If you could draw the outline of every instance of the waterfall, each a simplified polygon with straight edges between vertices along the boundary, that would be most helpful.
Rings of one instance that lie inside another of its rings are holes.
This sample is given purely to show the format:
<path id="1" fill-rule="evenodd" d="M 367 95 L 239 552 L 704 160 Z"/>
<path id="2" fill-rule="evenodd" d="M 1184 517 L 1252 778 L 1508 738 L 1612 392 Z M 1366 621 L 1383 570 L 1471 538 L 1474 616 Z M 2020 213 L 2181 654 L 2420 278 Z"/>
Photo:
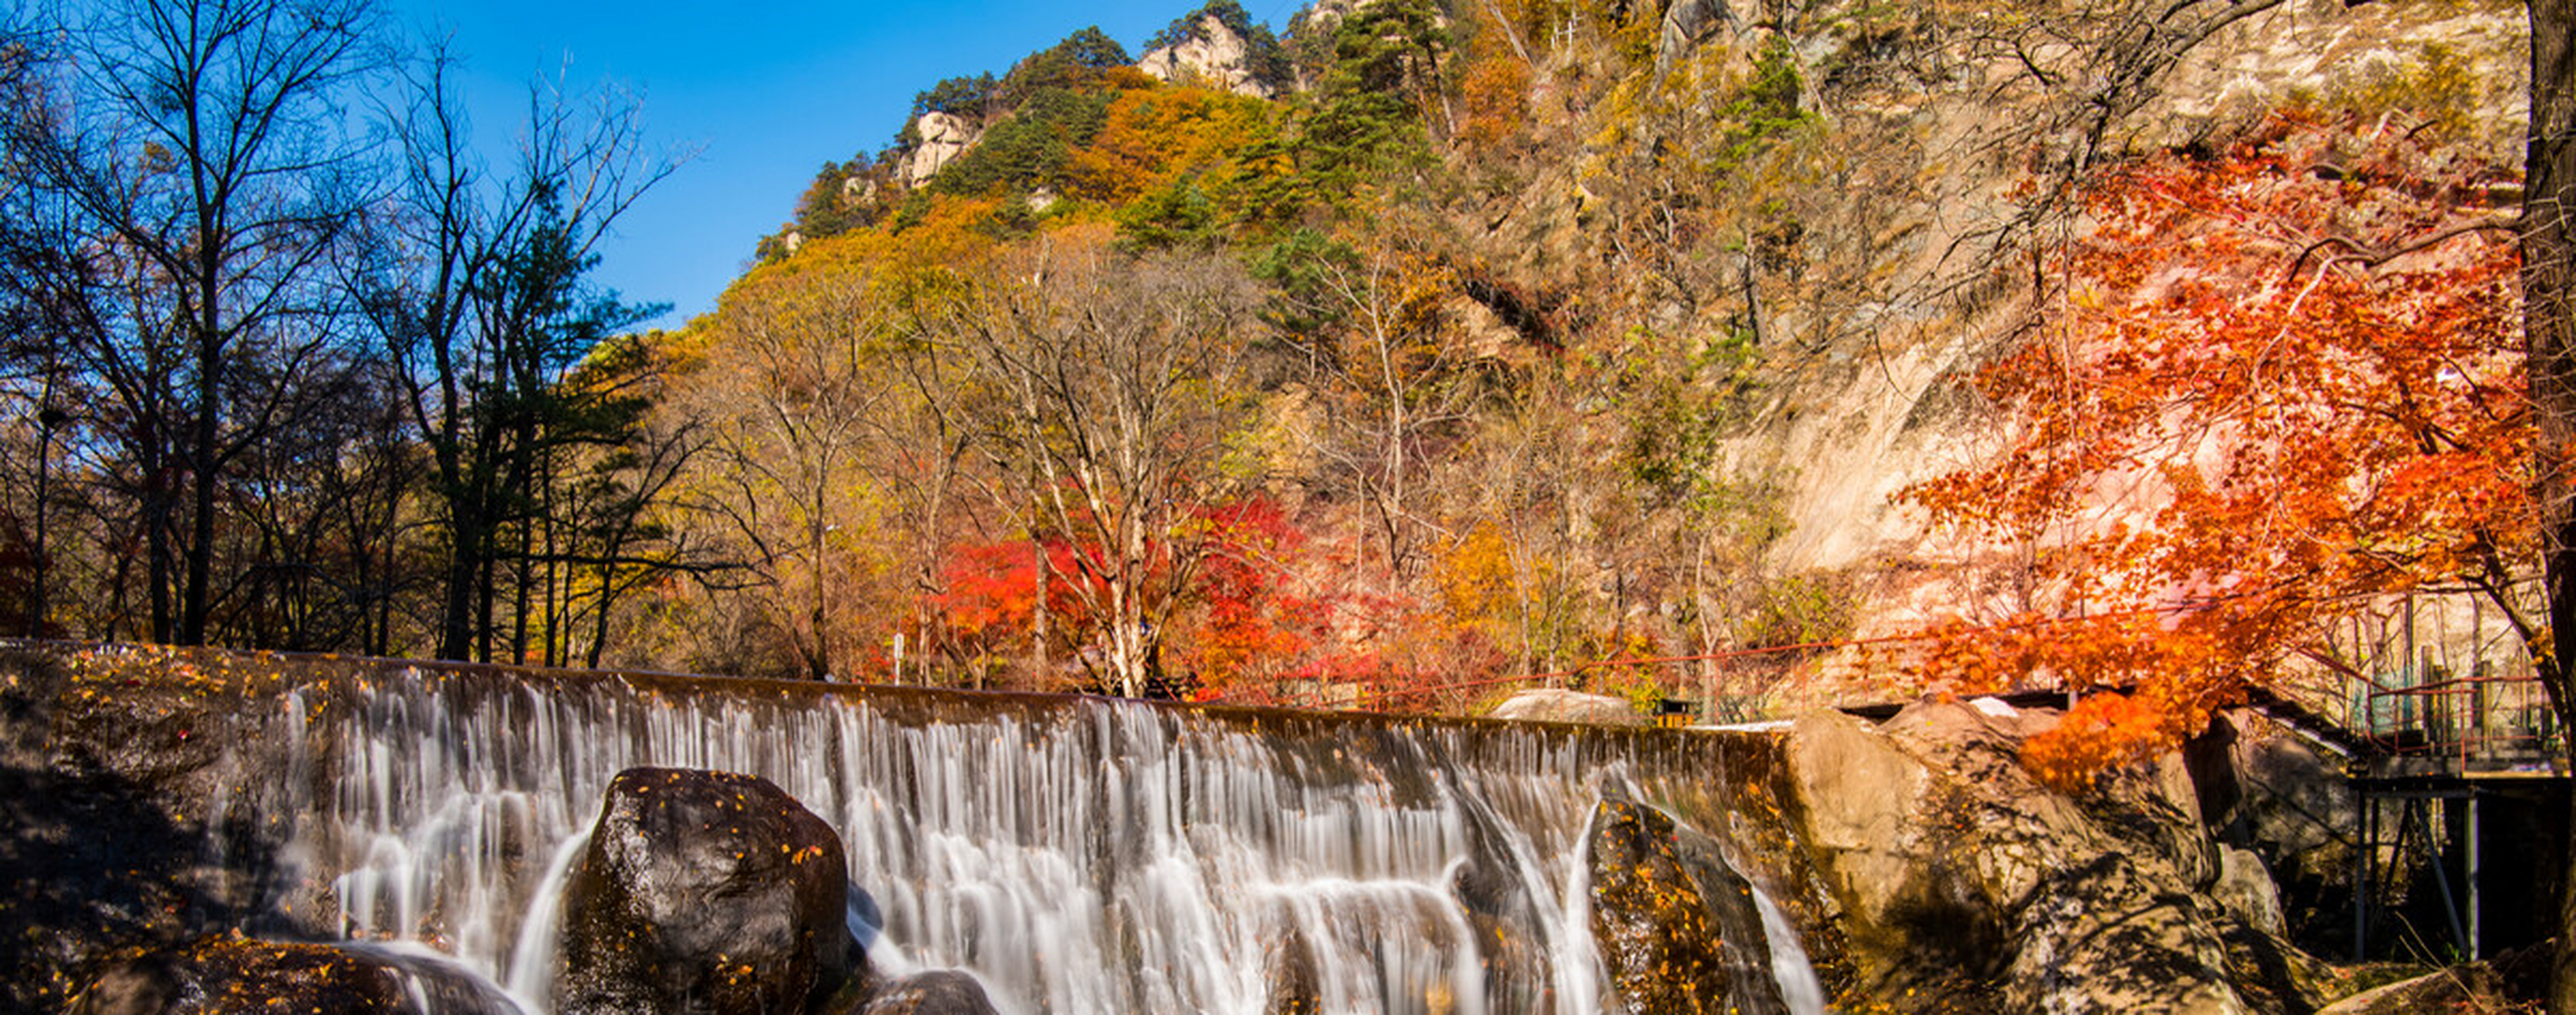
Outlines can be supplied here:
<path id="1" fill-rule="evenodd" d="M 294 916 L 310 933 L 438 951 L 541 1014 L 552 974 L 555 896 L 612 776 L 633 765 L 707 768 L 766 776 L 836 828 L 847 846 L 853 915 L 881 963 L 971 971 L 1007 1013 L 1264 1012 L 1284 982 L 1310 992 L 1320 1011 L 1479 1015 L 1602 1011 L 1608 974 L 1592 938 L 1583 835 L 1604 792 L 1658 804 L 1729 842 L 1755 885 L 1773 895 L 1797 892 L 1776 843 L 1753 841 L 1776 823 L 1753 804 L 1772 757 L 1760 737 L 1177 708 L 1116 701 L 637 676 L 530 676 L 469 670 L 389 668 L 309 684 L 253 731 L 287 767 L 284 792 L 221 794 L 222 819 L 275 830 L 282 908 L 297 885 L 328 912 Z M 1779 904 L 1760 901 L 1781 997 L 1793 1012 L 1821 1012 L 1821 995 Z"/>

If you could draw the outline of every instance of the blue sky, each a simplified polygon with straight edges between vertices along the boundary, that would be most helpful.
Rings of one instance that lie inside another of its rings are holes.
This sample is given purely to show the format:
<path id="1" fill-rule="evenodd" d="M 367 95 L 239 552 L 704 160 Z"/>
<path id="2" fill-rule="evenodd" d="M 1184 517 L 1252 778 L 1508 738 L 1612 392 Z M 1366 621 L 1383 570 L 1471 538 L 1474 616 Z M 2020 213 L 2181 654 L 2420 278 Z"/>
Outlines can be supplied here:
<path id="1" fill-rule="evenodd" d="M 706 310 L 747 261 L 757 239 L 787 221 L 796 198 L 822 163 L 881 147 L 896 133 L 915 93 L 950 75 L 1007 70 L 1012 61 L 1088 25 L 1097 25 L 1134 52 L 1153 32 L 1198 6 L 1201 0 L 965 0 L 958 2 L 759 0 L 726 4 L 646 0 L 390 0 L 393 12 L 414 32 L 448 36 L 465 60 L 479 142 L 505 154 L 528 79 L 561 74 L 578 86 L 612 78 L 643 94 L 647 127 L 658 143 L 699 153 L 622 220 L 596 276 L 631 302 L 668 302 L 675 309 L 655 324 L 673 327 Z M 1282 28 L 1301 0 L 1243 0 L 1254 17 Z"/>

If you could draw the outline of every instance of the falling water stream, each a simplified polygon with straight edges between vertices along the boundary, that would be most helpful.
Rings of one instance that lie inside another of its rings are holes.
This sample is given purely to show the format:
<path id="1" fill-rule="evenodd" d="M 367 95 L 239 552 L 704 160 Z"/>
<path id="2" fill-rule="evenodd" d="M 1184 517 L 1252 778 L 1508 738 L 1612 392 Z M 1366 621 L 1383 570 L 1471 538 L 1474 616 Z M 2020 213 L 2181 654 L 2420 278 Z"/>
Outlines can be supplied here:
<path id="1" fill-rule="evenodd" d="M 1763 751 L 1710 734 L 1593 732 L 1556 727 L 1184 709 L 1121 702 L 642 677 L 548 677 L 388 668 L 287 694 L 262 733 L 288 768 L 280 790 L 224 797 L 225 818 L 277 830 L 278 907 L 306 898 L 305 929 L 388 948 L 436 950 L 543 1015 L 552 979 L 559 890 L 613 775 L 640 764 L 765 775 L 833 826 L 847 845 L 854 925 L 881 970 L 960 967 L 978 978 L 1004 1013 L 1262 1013 L 1292 970 L 1326 1012 L 1500 1015 L 1602 1012 L 1609 989 L 1590 926 L 1585 830 L 1604 794 L 1673 806 L 1732 850 L 1760 854 L 1726 787 L 1760 777 Z M 1778 996 L 1790 1012 L 1821 1012 L 1821 993 L 1779 905 L 1759 894 Z M 1778 872 L 1749 855 L 1747 877 L 1778 894 Z"/>

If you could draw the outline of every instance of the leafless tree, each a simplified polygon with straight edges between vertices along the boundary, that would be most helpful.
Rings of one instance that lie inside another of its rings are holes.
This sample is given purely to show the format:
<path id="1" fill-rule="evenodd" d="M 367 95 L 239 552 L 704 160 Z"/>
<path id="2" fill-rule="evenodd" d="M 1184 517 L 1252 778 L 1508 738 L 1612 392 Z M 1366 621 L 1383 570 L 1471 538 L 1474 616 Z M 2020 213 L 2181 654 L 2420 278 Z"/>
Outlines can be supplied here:
<path id="1" fill-rule="evenodd" d="M 367 0 L 137 0 L 98 7 L 96 21 L 69 31 L 56 115 L 11 139 L 32 186 L 56 200 L 65 214 L 53 245 L 62 279 L 79 284 L 61 332 L 116 401 L 147 536 L 152 635 L 162 640 L 203 643 L 219 594 L 216 572 L 223 481 L 252 449 L 317 407 L 303 395 L 338 364 L 345 302 L 330 269 L 365 201 L 362 143 L 339 115 L 352 90 L 386 65 Z"/>
<path id="2" fill-rule="evenodd" d="M 860 450 L 871 429 L 892 407 L 877 355 L 889 340 L 891 322 L 864 276 L 800 279 L 801 286 L 737 293 L 711 325 L 722 338 L 676 411 L 708 426 L 710 452 L 695 471 L 704 516 L 718 519 L 750 579 L 744 592 L 810 678 L 823 679 L 845 666 L 857 602 L 852 544 L 869 527 Z"/>
<path id="3" fill-rule="evenodd" d="M 1249 279 L 1230 261 L 1208 254 L 1131 258 L 1102 243 L 1073 238 L 1045 241 L 992 272 L 955 308 L 942 337 L 977 369 L 982 389 L 973 396 L 991 424 L 985 440 L 1000 507 L 1027 506 L 1032 534 L 1051 533 L 1072 544 L 1073 575 L 1040 574 L 1051 588 L 1057 581 L 1098 627 L 1097 676 L 1129 696 L 1139 694 L 1153 674 L 1160 635 L 1204 553 L 1203 510 L 1251 478 L 1229 471 L 1228 446 L 1246 413 L 1255 298 Z"/>
<path id="4" fill-rule="evenodd" d="M 396 118 L 402 183 L 375 265 L 366 283 L 368 315 L 396 362 L 415 426 L 430 453 L 432 493 L 447 531 L 437 654 L 444 658 L 490 658 L 506 529 L 529 520 L 550 456 L 563 448 L 613 442 L 588 422 L 621 393 L 563 385 L 565 373 L 602 340 L 649 314 L 589 294 L 584 279 L 601 238 L 643 193 L 674 170 L 678 161 L 646 151 L 637 103 L 611 88 L 577 98 L 542 84 L 531 86 L 517 167 L 497 173 L 482 162 L 454 87 L 454 62 L 435 49 L 410 72 L 412 104 Z"/>

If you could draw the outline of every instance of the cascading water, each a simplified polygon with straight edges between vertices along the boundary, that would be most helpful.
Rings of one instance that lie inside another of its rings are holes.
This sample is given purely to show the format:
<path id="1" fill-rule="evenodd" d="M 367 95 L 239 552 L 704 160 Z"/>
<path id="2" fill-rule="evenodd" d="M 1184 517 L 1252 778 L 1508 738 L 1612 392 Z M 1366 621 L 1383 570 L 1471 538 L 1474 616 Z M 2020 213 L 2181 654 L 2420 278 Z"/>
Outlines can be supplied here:
<path id="1" fill-rule="evenodd" d="M 1319 1011 L 1465 1015 L 1602 1011 L 1606 962 L 1593 943 L 1583 836 L 1602 794 L 1672 802 L 1726 835 L 1729 751 L 1719 737 L 1179 709 L 1096 700 L 964 695 L 648 677 L 539 678 L 398 668 L 289 695 L 265 734 L 294 741 L 286 792 L 225 798 L 226 819 L 279 830 L 286 885 L 336 902 L 329 935 L 431 946 L 506 989 L 531 1014 L 546 1006 L 561 879 L 612 777 L 632 765 L 706 768 L 767 776 L 836 828 L 847 846 L 855 914 L 880 967 L 966 968 L 1011 1013 L 1266 1012 L 1282 990 L 1302 990 Z M 1791 1011 L 1821 1012 L 1820 992 L 1777 906 L 1761 898 L 1780 996 Z M 1747 872 L 1758 884 L 1779 876 L 1757 861 Z"/>

